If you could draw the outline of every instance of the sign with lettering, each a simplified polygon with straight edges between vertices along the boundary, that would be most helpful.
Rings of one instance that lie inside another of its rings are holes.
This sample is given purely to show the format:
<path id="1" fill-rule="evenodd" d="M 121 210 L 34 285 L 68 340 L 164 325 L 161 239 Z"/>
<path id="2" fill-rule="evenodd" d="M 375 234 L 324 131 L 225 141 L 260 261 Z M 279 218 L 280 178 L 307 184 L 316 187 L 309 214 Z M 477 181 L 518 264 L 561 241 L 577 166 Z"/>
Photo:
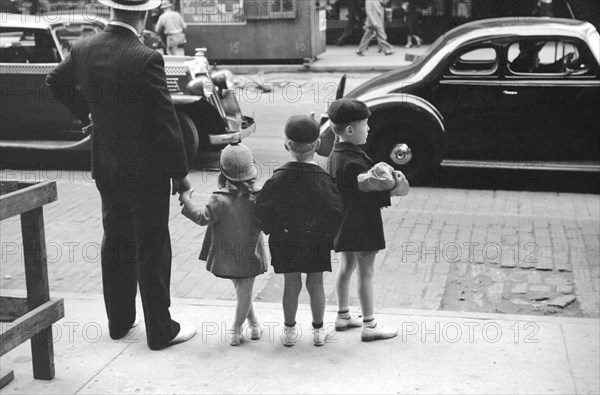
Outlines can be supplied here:
<path id="1" fill-rule="evenodd" d="M 181 0 L 181 13 L 186 23 L 190 25 L 209 24 L 245 24 L 246 20 L 244 14 L 244 0 Z"/>

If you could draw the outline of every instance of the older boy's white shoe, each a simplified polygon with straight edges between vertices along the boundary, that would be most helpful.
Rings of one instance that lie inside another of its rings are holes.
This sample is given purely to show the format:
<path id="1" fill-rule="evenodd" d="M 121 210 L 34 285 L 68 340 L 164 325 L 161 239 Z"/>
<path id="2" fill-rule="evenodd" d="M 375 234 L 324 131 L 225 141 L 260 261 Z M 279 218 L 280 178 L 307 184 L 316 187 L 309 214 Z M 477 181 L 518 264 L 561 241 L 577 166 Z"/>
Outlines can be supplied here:
<path id="1" fill-rule="evenodd" d="M 354 314 L 350 313 L 350 318 L 344 318 L 337 315 L 335 322 L 335 331 L 345 331 L 346 329 L 358 327 L 362 327 L 362 319 L 358 316 Z"/>
<path id="2" fill-rule="evenodd" d="M 363 326 L 361 336 L 362 341 L 367 342 L 375 340 L 386 339 L 392 338 L 398 335 L 398 328 L 385 328 L 381 323 L 376 323 L 375 327 L 369 327 Z"/>
<path id="3" fill-rule="evenodd" d="M 325 344 L 328 340 L 335 332 L 336 331 L 331 330 L 331 327 L 327 327 L 315 328 L 311 328 L 313 332 L 313 341 L 315 346 L 321 346 Z"/>
<path id="4" fill-rule="evenodd" d="M 289 347 L 293 346 L 299 339 L 297 328 L 297 326 L 291 327 L 285 326 L 285 324 L 281 334 L 281 336 L 283 345 Z"/>

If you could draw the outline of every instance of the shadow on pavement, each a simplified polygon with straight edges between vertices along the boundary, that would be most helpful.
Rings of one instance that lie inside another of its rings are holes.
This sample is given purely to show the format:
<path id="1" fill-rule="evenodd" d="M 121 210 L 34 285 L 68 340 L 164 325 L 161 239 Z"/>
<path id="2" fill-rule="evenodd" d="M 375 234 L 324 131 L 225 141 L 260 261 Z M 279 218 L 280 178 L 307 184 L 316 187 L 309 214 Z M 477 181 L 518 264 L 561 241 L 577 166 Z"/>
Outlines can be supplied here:
<path id="1" fill-rule="evenodd" d="M 600 174 L 579 172 L 559 171 L 511 170 L 484 168 L 486 169 L 468 168 L 442 167 L 426 182 L 426 186 L 445 188 L 472 189 L 556 192 L 583 193 L 600 194 Z"/>

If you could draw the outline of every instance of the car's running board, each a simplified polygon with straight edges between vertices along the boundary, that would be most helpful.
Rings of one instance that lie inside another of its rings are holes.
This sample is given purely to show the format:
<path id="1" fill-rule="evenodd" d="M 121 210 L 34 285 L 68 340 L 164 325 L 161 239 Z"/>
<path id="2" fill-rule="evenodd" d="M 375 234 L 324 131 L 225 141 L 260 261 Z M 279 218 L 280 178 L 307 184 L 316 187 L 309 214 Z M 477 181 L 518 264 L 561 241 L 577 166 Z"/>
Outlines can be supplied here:
<path id="1" fill-rule="evenodd" d="M 90 147 L 90 137 L 85 137 L 84 139 L 75 141 L 66 141 L 44 140 L 6 140 L 0 141 L 0 148 L 13 148 L 50 151 L 79 151 L 88 150 Z"/>
<path id="2" fill-rule="evenodd" d="M 533 162 L 499 161 L 464 160 L 443 160 L 440 166 L 451 167 L 459 167 L 482 168 L 498 169 L 529 170 L 565 171 L 586 172 L 600 172 L 600 163 L 591 161 L 587 162 Z"/>

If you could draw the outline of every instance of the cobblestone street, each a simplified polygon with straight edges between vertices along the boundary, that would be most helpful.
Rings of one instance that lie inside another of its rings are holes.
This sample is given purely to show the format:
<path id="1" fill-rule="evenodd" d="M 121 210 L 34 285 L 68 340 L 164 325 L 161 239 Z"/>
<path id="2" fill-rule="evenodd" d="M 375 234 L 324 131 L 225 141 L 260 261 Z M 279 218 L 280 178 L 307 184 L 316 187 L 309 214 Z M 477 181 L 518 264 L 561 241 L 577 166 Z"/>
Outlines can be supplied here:
<path id="1" fill-rule="evenodd" d="M 382 211 L 388 248 L 378 254 L 375 283 L 378 308 L 410 307 L 408 308 L 599 317 L 599 223 L 600 197 L 596 195 L 559 193 L 449 189 L 414 187 L 407 197 L 393 200 L 393 206 Z M 99 195 L 87 171 L 6 170 L 1 173 L 2 180 L 34 181 L 57 180 L 59 199 L 44 209 L 51 292 L 102 293 L 99 254 L 102 234 Z M 171 207 L 171 233 L 173 249 L 172 296 L 184 298 L 235 300 L 235 294 L 230 282 L 217 279 L 205 269 L 198 256 L 205 229 L 196 225 L 180 215 L 178 201 L 173 197 Z M 0 223 L 2 239 L 1 289 L 25 289 L 19 217 L 15 217 Z M 270 271 L 257 278 L 255 288 L 256 300 L 276 303 L 281 300 L 283 279 Z M 196 169 L 191 176 L 195 189 L 194 200 L 205 203 L 216 185 L 216 173 Z M 334 273 L 325 273 L 325 287 L 329 304 L 335 305 L 334 275 L 339 263 L 334 255 Z M 303 291 L 300 302 L 308 304 L 308 295 Z M 358 306 L 357 294 L 353 291 L 352 304 Z"/>

